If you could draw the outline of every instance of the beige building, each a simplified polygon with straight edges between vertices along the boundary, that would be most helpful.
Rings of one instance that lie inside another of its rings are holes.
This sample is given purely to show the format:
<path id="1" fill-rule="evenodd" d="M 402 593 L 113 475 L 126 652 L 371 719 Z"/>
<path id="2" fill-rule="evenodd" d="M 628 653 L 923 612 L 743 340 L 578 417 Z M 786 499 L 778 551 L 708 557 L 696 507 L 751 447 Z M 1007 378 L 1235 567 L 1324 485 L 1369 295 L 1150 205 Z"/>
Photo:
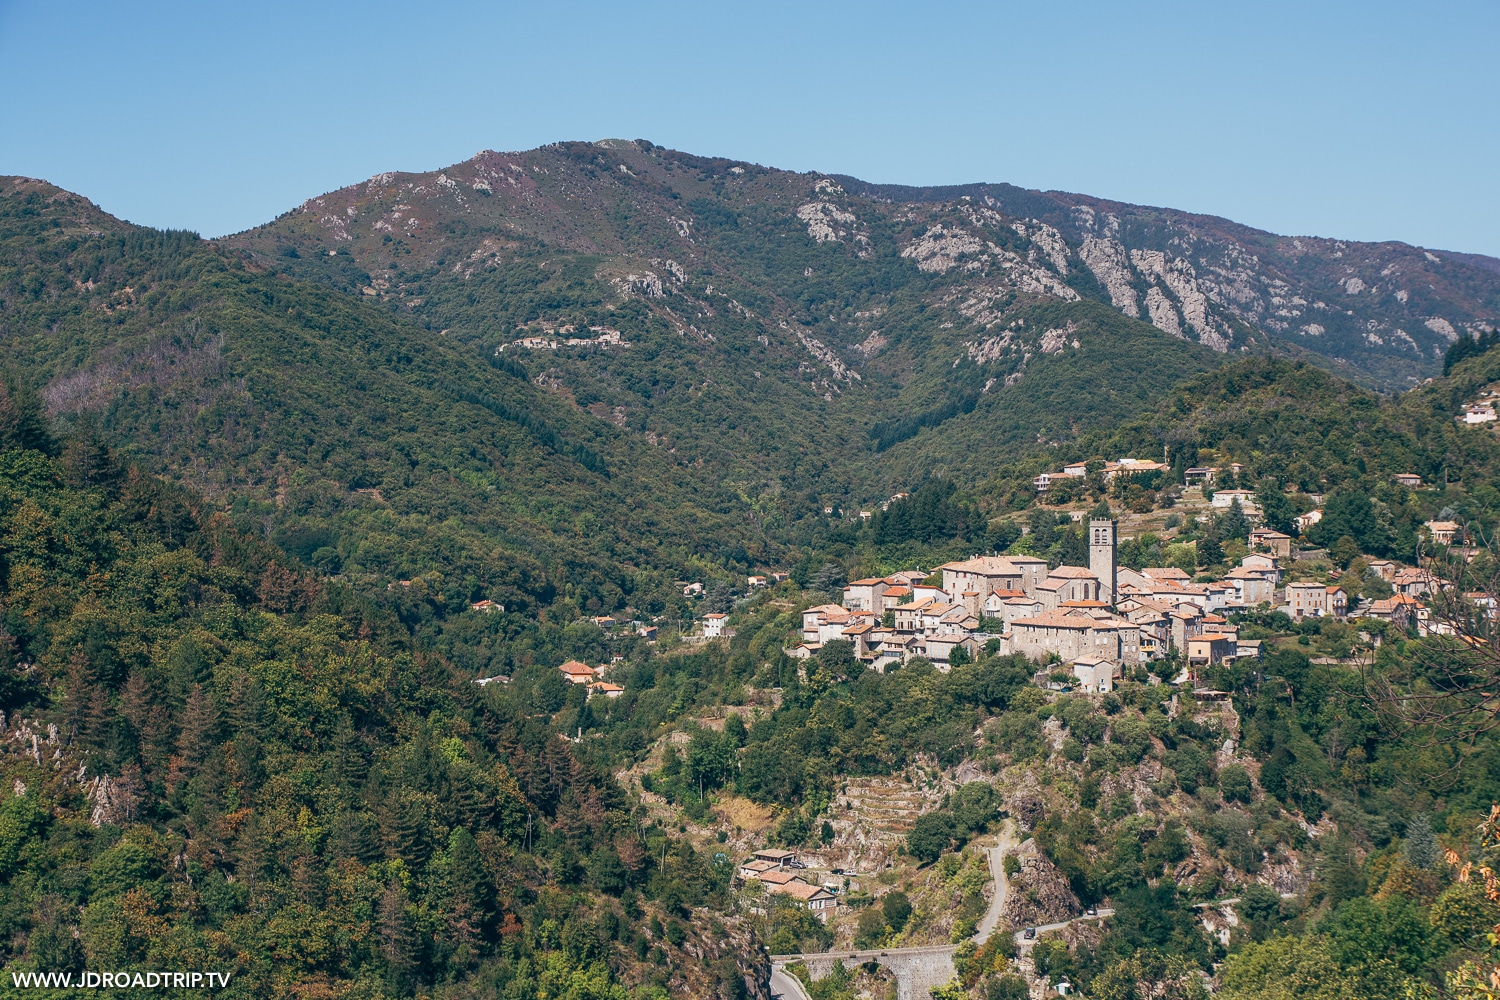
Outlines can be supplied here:
<path id="1" fill-rule="evenodd" d="M 1255 549 L 1263 547 L 1273 556 L 1280 558 L 1291 558 L 1291 536 L 1266 528 L 1257 528 L 1249 533 L 1248 541 L 1251 548 Z"/>
<path id="2" fill-rule="evenodd" d="M 768 892 L 789 897 L 826 924 L 836 912 L 837 900 L 833 894 L 820 886 L 813 886 L 799 880 L 794 880 L 778 885 L 768 885 Z"/>
<path id="3" fill-rule="evenodd" d="M 884 612 L 883 595 L 892 585 L 888 580 L 881 578 L 869 578 L 852 582 L 843 589 L 843 607 L 850 610 L 868 611 L 878 615 Z"/>
<path id="4" fill-rule="evenodd" d="M 561 665 L 558 669 L 569 683 L 581 685 L 591 683 L 597 677 L 598 671 L 578 661 L 570 660 Z"/>
<path id="5" fill-rule="evenodd" d="M 1216 665 L 1235 656 L 1235 638 L 1230 635 L 1214 632 L 1206 632 L 1188 640 L 1187 653 L 1187 661 L 1189 668 Z"/>
<path id="6" fill-rule="evenodd" d="M 1288 614 L 1295 619 L 1306 617 L 1320 617 L 1327 614 L 1327 587 L 1323 584 L 1311 581 L 1287 583 L 1285 590 L 1285 606 Z"/>
<path id="7" fill-rule="evenodd" d="M 974 591 L 981 595 L 981 599 L 996 590 L 1019 590 L 1029 595 L 1034 594 L 1037 587 L 1047 574 L 1047 561 L 1035 557 L 1019 556 L 981 556 L 962 561 L 945 564 L 940 569 L 943 575 L 942 587 L 951 600 L 956 600 L 966 591 Z"/>
<path id="8" fill-rule="evenodd" d="M 1139 629 L 1127 620 L 1112 617 L 1097 619 L 1084 612 L 1076 611 L 1048 611 L 1032 618 L 1015 620 L 1011 627 L 1011 650 L 1041 662 L 1054 653 L 1064 662 L 1074 661 L 1081 657 L 1093 657 L 1132 663 L 1140 662 Z"/>
<path id="9" fill-rule="evenodd" d="M 1045 610 L 1055 610 L 1063 604 L 1072 601 L 1100 601 L 1100 579 L 1091 570 L 1073 566 L 1059 566 L 1036 588 L 1035 593 L 1042 603 Z"/>
<path id="10" fill-rule="evenodd" d="M 1229 572 L 1226 576 L 1226 582 L 1234 586 L 1238 603 L 1247 607 L 1253 607 L 1262 603 L 1273 600 L 1275 587 L 1274 581 L 1269 573 L 1263 570 L 1241 566 Z"/>
<path id="11" fill-rule="evenodd" d="M 1093 657 L 1083 657 L 1073 663 L 1073 673 L 1081 688 L 1090 692 L 1102 694 L 1113 691 L 1122 673 L 1120 665 L 1112 660 Z"/>
<path id="12" fill-rule="evenodd" d="M 1431 538 L 1434 543 L 1447 545 L 1452 543 L 1461 530 L 1461 526 L 1455 522 L 1451 521 L 1434 520 L 1426 522 L 1424 526 L 1428 529 Z"/>

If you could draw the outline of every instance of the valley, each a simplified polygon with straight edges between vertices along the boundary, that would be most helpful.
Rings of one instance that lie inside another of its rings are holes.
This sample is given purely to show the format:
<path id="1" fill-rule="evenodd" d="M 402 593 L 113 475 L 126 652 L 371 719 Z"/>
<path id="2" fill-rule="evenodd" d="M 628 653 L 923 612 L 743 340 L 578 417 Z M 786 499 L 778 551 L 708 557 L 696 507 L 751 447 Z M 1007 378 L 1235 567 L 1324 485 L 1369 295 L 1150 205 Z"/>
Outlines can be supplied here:
<path id="1" fill-rule="evenodd" d="M 1500 261 L 1436 249 L 1264 233 L 1223 219 L 997 183 L 913 189 L 607 140 L 477 156 L 433 172 L 392 172 L 310 198 L 262 226 L 218 239 L 133 225 L 42 179 L 0 177 L 0 774 L 0 913 L 8 972 L 207 967 L 234 973 L 226 997 L 661 1000 L 665 997 L 998 1000 L 1059 996 L 1255 1000 L 1485 996 L 1500 918 L 1500 749 L 1492 729 L 1500 451 L 1492 405 L 1500 378 Z"/>

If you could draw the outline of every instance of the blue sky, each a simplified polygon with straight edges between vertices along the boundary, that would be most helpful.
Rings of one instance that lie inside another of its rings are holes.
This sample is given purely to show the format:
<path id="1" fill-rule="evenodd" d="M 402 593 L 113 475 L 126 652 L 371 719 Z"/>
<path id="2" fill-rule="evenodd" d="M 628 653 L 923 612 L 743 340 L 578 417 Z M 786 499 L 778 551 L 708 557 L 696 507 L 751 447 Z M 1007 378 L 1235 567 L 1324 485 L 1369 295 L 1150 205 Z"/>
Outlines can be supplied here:
<path id="1" fill-rule="evenodd" d="M 1495 70 L 1500 3 L 998 3 L 858 4 L 548 3 L 85 3 L 0 1 L 0 172 L 46 177 L 135 222 L 218 235 L 258 224 L 314 195 L 389 169 L 432 170 L 486 149 L 522 149 L 558 139 L 640 138 L 699 153 L 910 184 L 1000 181 L 1222 215 L 1277 232 L 1411 243 L 1500 256 L 1500 74 Z"/>

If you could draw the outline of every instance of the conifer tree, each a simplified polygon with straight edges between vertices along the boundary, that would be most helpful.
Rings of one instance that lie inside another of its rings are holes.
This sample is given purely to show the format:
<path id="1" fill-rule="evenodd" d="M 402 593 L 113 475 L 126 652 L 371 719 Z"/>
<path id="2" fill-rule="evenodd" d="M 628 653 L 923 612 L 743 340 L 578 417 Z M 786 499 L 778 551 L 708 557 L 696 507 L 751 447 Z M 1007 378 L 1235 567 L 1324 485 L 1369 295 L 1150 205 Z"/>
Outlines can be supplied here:
<path id="1" fill-rule="evenodd" d="M 40 407 L 40 403 L 34 392 L 13 377 L 0 378 L 0 450 L 19 448 L 35 450 L 50 454 L 53 448 L 53 443 Z"/>
<path id="2" fill-rule="evenodd" d="M 395 995 L 406 996 L 412 991 L 417 954 L 417 940 L 407 909 L 408 902 L 406 892 L 400 880 L 396 879 L 390 883 L 380 900 L 378 916 L 378 930 L 381 953 L 386 962 L 389 977 L 388 984 Z"/>
<path id="3" fill-rule="evenodd" d="M 1243 539 L 1247 537 L 1249 530 L 1249 524 L 1239 500 L 1235 498 L 1227 512 L 1217 520 L 1215 533 L 1220 541 Z"/>
<path id="4" fill-rule="evenodd" d="M 1424 813 L 1418 815 L 1408 826 L 1403 850 L 1408 863 L 1417 868 L 1428 870 L 1437 868 L 1441 859 L 1441 851 L 1438 845 L 1428 815 Z"/>
<path id="5" fill-rule="evenodd" d="M 123 480 L 124 473 L 114 453 L 103 440 L 91 414 L 84 414 L 78 421 L 63 451 L 62 462 L 69 483 L 80 488 L 100 488 L 113 495 Z"/>
<path id="6" fill-rule="evenodd" d="M 215 741 L 218 725 L 218 713 L 211 696 L 207 694 L 201 684 L 195 684 L 189 693 L 178 741 L 178 752 L 184 776 L 191 777 L 203 765 Z"/>
<path id="7" fill-rule="evenodd" d="M 69 658 L 64 681 L 64 692 L 62 702 L 63 732 L 70 740 L 82 742 L 85 738 L 89 719 L 89 709 L 95 678 L 88 658 L 81 647 L 74 650 Z"/>

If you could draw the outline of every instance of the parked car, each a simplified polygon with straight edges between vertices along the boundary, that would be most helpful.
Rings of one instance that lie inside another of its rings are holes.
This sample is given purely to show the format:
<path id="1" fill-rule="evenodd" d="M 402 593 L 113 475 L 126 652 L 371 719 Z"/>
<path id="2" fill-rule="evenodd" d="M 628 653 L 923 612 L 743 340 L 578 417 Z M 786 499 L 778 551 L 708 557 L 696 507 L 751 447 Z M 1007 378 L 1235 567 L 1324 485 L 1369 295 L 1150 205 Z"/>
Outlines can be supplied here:
<path id="1" fill-rule="evenodd" d="M 1096 906 L 1088 906 L 1085 911 L 1085 915 L 1088 916 L 1093 917 L 1098 915 L 1098 910 Z"/>
<path id="2" fill-rule="evenodd" d="M 1023 933 L 1023 940 L 1035 940 L 1037 931 L 1035 927 L 1026 927 Z"/>

